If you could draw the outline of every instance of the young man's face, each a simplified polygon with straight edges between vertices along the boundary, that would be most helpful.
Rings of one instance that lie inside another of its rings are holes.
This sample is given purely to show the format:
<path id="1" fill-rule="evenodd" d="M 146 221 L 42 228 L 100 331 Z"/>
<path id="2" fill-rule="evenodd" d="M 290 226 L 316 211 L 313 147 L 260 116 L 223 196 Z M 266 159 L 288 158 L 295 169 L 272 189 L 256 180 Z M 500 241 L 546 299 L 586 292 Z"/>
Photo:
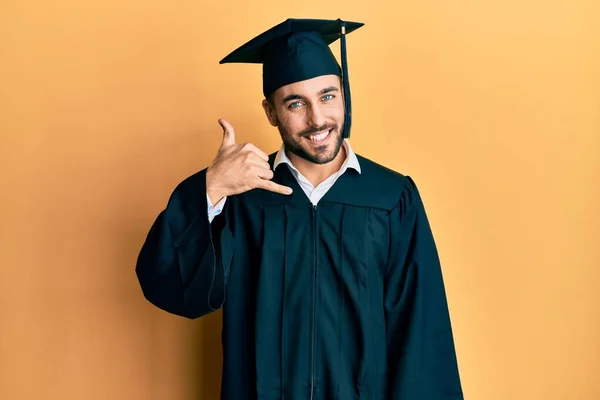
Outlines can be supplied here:
<path id="1" fill-rule="evenodd" d="M 344 105 L 339 77 L 335 75 L 326 75 L 295 83 L 279 88 L 272 96 L 272 106 L 267 100 L 263 100 L 263 106 L 270 122 L 273 126 L 277 126 L 287 150 L 300 157 L 316 164 L 324 164 L 332 161 L 337 155 L 343 143 L 342 131 L 344 122 Z"/>

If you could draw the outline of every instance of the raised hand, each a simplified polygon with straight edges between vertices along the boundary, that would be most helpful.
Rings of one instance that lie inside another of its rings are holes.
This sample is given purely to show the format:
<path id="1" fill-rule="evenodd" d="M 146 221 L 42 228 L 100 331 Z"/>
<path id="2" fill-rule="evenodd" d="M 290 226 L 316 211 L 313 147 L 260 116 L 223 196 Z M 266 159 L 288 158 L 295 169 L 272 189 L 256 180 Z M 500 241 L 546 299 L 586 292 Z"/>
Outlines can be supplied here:
<path id="1" fill-rule="evenodd" d="M 214 205 L 224 197 L 242 193 L 257 188 L 263 189 L 282 194 L 288 195 L 292 193 L 292 189 L 272 182 L 273 173 L 268 162 L 268 155 L 252 144 L 236 144 L 234 129 L 230 123 L 223 119 L 219 119 L 219 123 L 223 129 L 223 139 L 217 155 L 207 170 L 206 182 L 208 196 Z"/>

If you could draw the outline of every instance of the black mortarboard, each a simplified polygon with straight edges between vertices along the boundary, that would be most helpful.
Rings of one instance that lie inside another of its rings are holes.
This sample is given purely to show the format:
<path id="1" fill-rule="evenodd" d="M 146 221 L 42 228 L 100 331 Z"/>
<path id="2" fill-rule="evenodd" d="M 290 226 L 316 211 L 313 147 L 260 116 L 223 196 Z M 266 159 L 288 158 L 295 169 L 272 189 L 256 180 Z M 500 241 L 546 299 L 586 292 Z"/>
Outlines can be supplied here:
<path id="1" fill-rule="evenodd" d="M 345 119 L 343 135 L 346 139 L 350 135 L 351 119 L 351 101 L 346 54 L 346 46 L 345 35 L 361 27 L 363 23 L 334 20 L 306 19 L 288 19 L 254 38 L 225 57 L 220 63 L 259 63 L 263 65 L 263 93 L 266 99 L 279 88 L 288 84 L 305 80 L 324 75 L 334 74 L 341 77 L 344 90 L 345 106 Z M 341 38 L 341 56 L 342 66 L 340 67 L 328 45 Z"/>

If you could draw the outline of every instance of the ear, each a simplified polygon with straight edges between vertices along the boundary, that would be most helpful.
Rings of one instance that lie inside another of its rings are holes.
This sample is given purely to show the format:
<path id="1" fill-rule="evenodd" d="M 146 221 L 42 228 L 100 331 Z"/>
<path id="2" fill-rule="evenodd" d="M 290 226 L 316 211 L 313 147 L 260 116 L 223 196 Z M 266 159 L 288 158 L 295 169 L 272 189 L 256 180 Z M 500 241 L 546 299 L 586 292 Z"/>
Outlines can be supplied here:
<path id="1" fill-rule="evenodd" d="M 267 99 L 263 99 L 262 104 L 263 108 L 268 119 L 271 125 L 277 127 L 278 123 L 275 111 Z"/>
<path id="2" fill-rule="evenodd" d="M 345 103 L 345 94 L 343 82 L 341 77 L 339 77 L 339 82 L 340 90 L 342 97 L 342 99 Z"/>

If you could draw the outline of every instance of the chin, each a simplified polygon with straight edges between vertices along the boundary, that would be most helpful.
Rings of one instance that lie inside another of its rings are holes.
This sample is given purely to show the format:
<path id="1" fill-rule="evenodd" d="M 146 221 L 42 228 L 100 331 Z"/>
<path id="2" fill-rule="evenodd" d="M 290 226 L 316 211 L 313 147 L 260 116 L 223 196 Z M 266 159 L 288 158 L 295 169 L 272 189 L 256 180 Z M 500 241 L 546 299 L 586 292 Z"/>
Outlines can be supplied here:
<path id="1" fill-rule="evenodd" d="M 313 158 L 315 163 L 320 164 L 325 164 L 331 162 L 336 158 L 339 153 L 339 149 L 335 149 L 334 150 L 333 145 L 329 145 L 323 152 L 320 152 L 313 154 Z"/>
<path id="2" fill-rule="evenodd" d="M 312 148 L 303 146 L 299 152 L 293 150 L 300 150 L 296 148 L 292 150 L 293 153 L 302 158 L 315 164 L 323 165 L 331 162 L 335 160 L 339 153 L 341 149 L 343 141 L 338 139 L 336 141 L 320 146 L 316 148 Z"/>
<path id="3" fill-rule="evenodd" d="M 286 149 L 298 157 L 314 164 L 322 165 L 332 162 L 336 158 L 340 151 L 343 144 L 343 138 L 338 128 L 330 132 L 330 137 L 321 144 L 312 143 L 305 137 L 300 136 L 296 137 L 290 134 L 282 127 L 278 127 Z"/>

